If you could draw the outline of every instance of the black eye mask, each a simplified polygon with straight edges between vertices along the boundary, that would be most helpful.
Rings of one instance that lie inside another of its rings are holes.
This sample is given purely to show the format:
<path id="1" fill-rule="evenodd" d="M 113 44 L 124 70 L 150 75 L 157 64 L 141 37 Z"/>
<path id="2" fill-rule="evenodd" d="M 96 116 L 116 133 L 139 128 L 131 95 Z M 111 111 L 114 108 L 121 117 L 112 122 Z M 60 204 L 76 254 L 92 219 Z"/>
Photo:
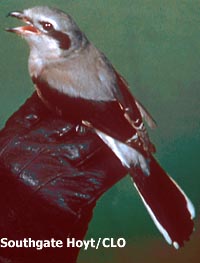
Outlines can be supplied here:
<path id="1" fill-rule="evenodd" d="M 60 48 L 64 50 L 66 50 L 70 48 L 71 46 L 71 41 L 68 35 L 67 34 L 60 31 L 53 30 L 49 32 L 48 33 L 48 34 L 58 41 L 59 45 Z"/>

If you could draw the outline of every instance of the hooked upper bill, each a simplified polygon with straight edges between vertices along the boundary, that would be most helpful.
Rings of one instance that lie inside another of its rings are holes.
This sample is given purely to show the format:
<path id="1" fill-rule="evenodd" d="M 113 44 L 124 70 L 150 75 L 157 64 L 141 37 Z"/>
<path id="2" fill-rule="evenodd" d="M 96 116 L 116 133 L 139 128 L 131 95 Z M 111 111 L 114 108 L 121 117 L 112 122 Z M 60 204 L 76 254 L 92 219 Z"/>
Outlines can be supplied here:
<path id="1" fill-rule="evenodd" d="M 14 12 L 10 12 L 7 16 L 8 17 L 14 17 L 20 20 L 21 20 L 27 24 L 28 25 L 22 26 L 11 28 L 6 28 L 7 33 L 8 32 L 11 32 L 23 35 L 23 34 L 32 33 L 37 34 L 41 32 L 35 27 L 33 25 L 32 21 L 27 17 L 22 13 L 24 12 L 15 11 Z"/>

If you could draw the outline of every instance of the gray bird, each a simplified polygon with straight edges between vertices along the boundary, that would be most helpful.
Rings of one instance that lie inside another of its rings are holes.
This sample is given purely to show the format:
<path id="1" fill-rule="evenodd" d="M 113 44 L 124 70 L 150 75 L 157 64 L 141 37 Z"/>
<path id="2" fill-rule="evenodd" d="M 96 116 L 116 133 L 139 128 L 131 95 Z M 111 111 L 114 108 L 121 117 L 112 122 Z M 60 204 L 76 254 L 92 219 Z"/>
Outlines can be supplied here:
<path id="1" fill-rule="evenodd" d="M 175 248 L 182 246 L 184 241 L 188 239 L 193 230 L 193 220 L 195 213 L 192 203 L 176 183 L 166 173 L 157 162 L 153 156 L 155 149 L 154 145 L 150 142 L 143 120 L 144 119 L 152 129 L 157 125 L 149 113 L 136 98 L 132 96 L 127 83 L 115 69 L 103 53 L 92 44 L 69 15 L 57 9 L 44 6 L 27 9 L 22 12 L 10 12 L 9 16 L 15 17 L 25 22 L 24 26 L 6 29 L 21 36 L 28 42 L 30 49 L 30 54 L 28 62 L 29 72 L 34 84 L 38 95 L 47 107 L 68 120 L 90 127 L 102 140 L 118 158 L 133 178 L 134 184 L 154 222 L 169 244 L 173 244 Z"/>

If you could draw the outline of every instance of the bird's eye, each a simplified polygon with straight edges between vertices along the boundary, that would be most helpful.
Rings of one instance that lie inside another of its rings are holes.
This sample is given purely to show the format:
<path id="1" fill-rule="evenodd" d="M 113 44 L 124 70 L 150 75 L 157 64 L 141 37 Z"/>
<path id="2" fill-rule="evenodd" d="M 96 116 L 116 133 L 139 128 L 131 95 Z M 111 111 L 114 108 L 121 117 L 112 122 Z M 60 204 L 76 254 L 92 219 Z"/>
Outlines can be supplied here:
<path id="1" fill-rule="evenodd" d="M 53 30 L 53 25 L 51 23 L 47 22 L 40 22 L 40 23 L 45 31 L 49 31 Z"/>

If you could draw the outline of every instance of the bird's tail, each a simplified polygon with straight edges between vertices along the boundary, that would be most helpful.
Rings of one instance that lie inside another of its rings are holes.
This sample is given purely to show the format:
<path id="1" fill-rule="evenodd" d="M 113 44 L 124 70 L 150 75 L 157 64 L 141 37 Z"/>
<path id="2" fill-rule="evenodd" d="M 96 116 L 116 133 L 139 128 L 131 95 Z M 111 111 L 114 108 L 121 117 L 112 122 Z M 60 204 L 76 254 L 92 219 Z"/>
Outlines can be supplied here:
<path id="1" fill-rule="evenodd" d="M 185 240 L 189 240 L 190 235 L 193 231 L 194 226 L 193 219 L 195 215 L 195 210 L 193 205 L 183 191 L 174 181 L 170 176 L 168 176 L 155 159 L 151 156 L 149 164 L 150 174 L 151 175 L 147 176 L 139 168 L 137 173 L 135 170 L 129 171 L 133 179 L 134 185 L 138 191 L 141 197 L 143 202 L 155 224 L 164 237 L 168 243 L 173 245 L 177 249 L 183 245 Z"/>
<path id="2" fill-rule="evenodd" d="M 194 226 L 193 219 L 195 215 L 195 210 L 193 205 L 183 191 L 165 171 L 161 167 L 151 154 L 148 158 L 135 149 L 119 141 L 96 129 L 95 128 L 96 133 L 115 154 L 120 160 L 123 166 L 127 168 L 133 179 L 134 184 L 140 195 L 147 209 L 155 224 L 168 243 L 173 245 L 177 249 L 184 244 L 184 241 L 188 240 L 193 230 Z"/>

